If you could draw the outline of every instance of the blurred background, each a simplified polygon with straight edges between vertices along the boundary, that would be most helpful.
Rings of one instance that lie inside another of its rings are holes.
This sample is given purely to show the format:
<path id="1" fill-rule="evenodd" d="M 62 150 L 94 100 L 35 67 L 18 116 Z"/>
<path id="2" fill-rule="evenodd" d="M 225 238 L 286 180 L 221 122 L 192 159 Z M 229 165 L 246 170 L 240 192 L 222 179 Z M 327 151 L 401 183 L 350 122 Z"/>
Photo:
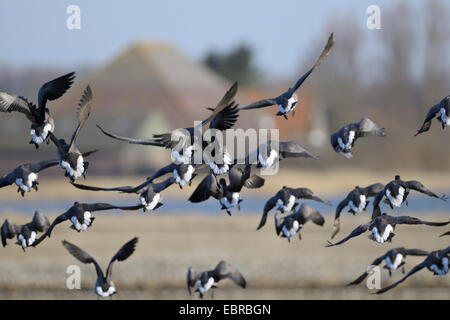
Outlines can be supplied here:
<path id="1" fill-rule="evenodd" d="M 223 257 L 245 270 L 251 280 L 249 293 L 228 286 L 222 298 L 375 298 L 364 288 L 344 292 L 340 286 L 358 276 L 373 259 L 387 251 L 393 245 L 379 246 L 364 239 L 355 240 L 356 246 L 322 249 L 331 232 L 334 207 L 354 186 L 389 181 L 398 173 L 407 180 L 418 179 L 436 192 L 450 192 L 449 131 L 443 131 L 435 119 L 430 131 L 414 138 L 429 108 L 450 93 L 450 3 L 445 1 L 287 1 L 240 1 L 214 2 L 205 0 L 129 2 L 47 0 L 36 2 L 21 1 L 0 1 L 0 33 L 3 48 L 0 52 L 0 91 L 23 95 L 36 102 L 38 89 L 45 82 L 72 71 L 76 71 L 75 85 L 61 98 L 48 104 L 55 119 L 57 136 L 70 137 L 76 126 L 76 106 L 86 85 L 91 84 L 94 98 L 93 112 L 77 141 L 80 150 L 101 149 L 91 158 L 86 184 L 112 186 L 137 184 L 170 160 L 169 152 L 158 148 L 132 145 L 110 139 L 97 131 L 96 123 L 117 134 L 137 138 L 149 138 L 154 134 L 192 125 L 208 115 L 207 107 L 214 106 L 233 81 L 239 81 L 238 103 L 243 105 L 259 99 L 276 96 L 291 86 L 315 62 L 330 33 L 334 31 L 335 45 L 328 57 L 300 88 L 296 115 L 287 121 L 276 115 L 276 107 L 240 113 L 236 128 L 279 128 L 281 140 L 294 140 L 311 152 L 322 157 L 322 161 L 284 160 L 279 175 L 267 177 L 263 190 L 243 192 L 243 209 L 231 218 L 222 213 L 214 200 L 195 205 L 185 202 L 195 186 L 181 190 L 174 186 L 165 192 L 164 206 L 157 211 L 157 217 L 134 214 L 125 217 L 102 217 L 86 234 L 77 234 L 60 225 L 51 240 L 25 254 L 16 246 L 10 245 L 0 251 L 0 298 L 43 297 L 92 298 L 93 292 L 72 293 L 64 289 L 65 266 L 75 262 L 58 243 L 64 238 L 92 249 L 92 255 L 106 253 L 102 261 L 106 262 L 120 244 L 133 235 L 142 235 L 141 244 L 147 253 L 116 267 L 125 273 L 119 282 L 127 293 L 118 297 L 159 298 L 188 298 L 183 286 L 186 267 L 211 268 Z M 284 185 L 308 188 L 333 201 L 333 208 L 314 204 L 327 218 L 324 228 L 309 225 L 305 240 L 288 245 L 284 239 L 275 238 L 272 224 L 262 231 L 255 232 L 264 201 Z M 136 196 L 86 192 L 75 189 L 64 179 L 61 167 L 54 167 L 40 174 L 40 190 L 21 198 L 13 186 L 0 190 L 0 215 L 24 223 L 37 208 L 52 217 L 69 208 L 73 201 L 107 201 L 119 204 L 136 203 Z M 8 173 L 21 163 L 57 157 L 53 144 L 36 150 L 29 143 L 29 124 L 21 114 L 0 114 L 0 174 Z M 387 138 L 370 137 L 356 142 L 353 159 L 346 160 L 332 150 L 328 137 L 347 123 L 359 121 L 363 117 L 368 117 L 387 130 Z M 394 298 L 450 298 L 448 277 L 434 277 L 425 271 L 386 297 Z M 429 250 L 447 246 L 449 241 L 436 236 L 445 231 L 427 228 L 401 227 L 404 242 L 394 245 L 417 246 Z M 438 219 L 449 218 L 448 204 L 414 196 L 409 208 L 399 212 Z M 66 25 L 68 6 L 77 4 L 81 11 L 81 29 L 69 30 Z M 374 4 L 381 8 L 381 29 L 369 30 L 367 7 Z M 342 235 L 369 218 L 369 213 L 357 218 L 344 216 Z M 88 265 L 83 289 L 90 290 L 94 280 L 92 268 Z M 249 243 L 247 250 L 241 243 Z"/>

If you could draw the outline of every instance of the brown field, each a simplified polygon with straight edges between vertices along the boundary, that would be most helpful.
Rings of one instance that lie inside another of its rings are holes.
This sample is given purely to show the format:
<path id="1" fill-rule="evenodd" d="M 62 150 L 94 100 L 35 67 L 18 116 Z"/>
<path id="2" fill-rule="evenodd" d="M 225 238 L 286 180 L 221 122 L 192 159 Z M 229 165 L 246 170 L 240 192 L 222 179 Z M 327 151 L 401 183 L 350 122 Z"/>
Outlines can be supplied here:
<path id="1" fill-rule="evenodd" d="M 115 263 L 113 276 L 118 292 L 113 299 L 189 299 L 185 286 L 186 269 L 191 265 L 197 270 L 212 268 L 222 258 L 238 267 L 247 279 L 248 288 L 244 290 L 227 281 L 221 283 L 215 293 L 216 299 L 450 299 L 450 280 L 448 276 L 438 277 L 423 269 L 397 288 L 380 296 L 372 295 L 363 283 L 356 287 L 347 288 L 343 285 L 360 275 L 374 258 L 382 254 L 390 248 L 399 246 L 414 247 L 429 250 L 449 246 L 449 237 L 437 238 L 449 228 L 436 228 L 420 226 L 399 226 L 396 230 L 397 235 L 391 244 L 380 245 L 362 236 L 338 247 L 323 248 L 332 228 L 332 218 L 328 216 L 324 228 L 308 223 L 302 231 L 303 240 L 293 239 L 290 244 L 284 239 L 275 237 L 272 216 L 269 217 L 267 225 L 260 231 L 255 231 L 260 215 L 240 215 L 238 211 L 231 218 L 225 214 L 211 216 L 190 214 L 178 215 L 163 212 L 147 215 L 140 213 L 123 216 L 97 213 L 94 225 L 87 232 L 77 233 L 67 227 L 71 224 L 67 221 L 55 228 L 51 238 L 41 243 L 40 247 L 27 249 L 25 254 L 18 246 L 11 244 L 1 250 L 0 277 L 0 299 L 96 299 L 93 289 L 96 274 L 92 265 L 81 265 L 82 277 L 82 290 L 69 290 L 65 288 L 67 266 L 78 263 L 60 244 L 65 239 L 87 250 L 105 267 L 111 257 L 122 244 L 134 236 L 139 236 L 139 242 L 135 253 L 128 261 Z M 366 221 L 368 214 L 355 217 L 345 214 L 342 219 L 342 227 L 337 239 L 342 237 L 358 224 Z M 382 274 L 382 287 L 400 278 L 401 271 L 394 273 L 391 279 L 383 269 Z M 422 257 L 407 257 L 407 270 L 421 261 Z M 432 220 L 448 219 L 448 213 L 437 213 L 426 217 Z M 26 221 L 27 217 L 5 214 L 18 223 Z"/>
<path id="2" fill-rule="evenodd" d="M 290 168 L 281 168 L 277 175 L 263 176 L 267 181 L 262 189 L 243 191 L 248 195 L 264 193 L 271 196 L 284 185 L 292 187 L 307 187 L 319 194 L 326 195 L 347 192 L 357 185 L 363 186 L 378 182 L 386 183 L 394 178 L 395 174 L 399 173 L 406 180 L 419 180 L 432 190 L 449 190 L 450 173 L 434 171 L 405 170 L 384 172 L 359 169 L 326 169 L 322 170 L 312 169 L 307 170 L 300 168 L 294 170 Z M 77 189 L 70 185 L 67 180 L 60 176 L 54 177 L 43 174 L 39 178 L 39 193 L 33 192 L 27 194 L 25 199 L 34 200 L 42 197 L 58 199 L 62 197 L 73 199 L 82 197 L 84 201 L 95 199 L 98 195 L 116 197 L 119 193 L 99 193 Z M 89 175 L 86 180 L 80 179 L 79 183 L 97 186 L 112 187 L 126 185 L 137 185 L 143 182 L 148 175 L 110 177 Z M 185 188 L 181 190 L 177 187 L 173 186 L 164 191 L 164 195 L 179 196 L 187 199 L 192 192 L 193 188 Z M 0 194 L 0 199 L 21 199 L 15 186 L 4 188 Z M 205 174 L 201 173 L 193 182 L 193 187 L 199 183 Z M 258 174 L 257 169 L 252 172 Z"/>

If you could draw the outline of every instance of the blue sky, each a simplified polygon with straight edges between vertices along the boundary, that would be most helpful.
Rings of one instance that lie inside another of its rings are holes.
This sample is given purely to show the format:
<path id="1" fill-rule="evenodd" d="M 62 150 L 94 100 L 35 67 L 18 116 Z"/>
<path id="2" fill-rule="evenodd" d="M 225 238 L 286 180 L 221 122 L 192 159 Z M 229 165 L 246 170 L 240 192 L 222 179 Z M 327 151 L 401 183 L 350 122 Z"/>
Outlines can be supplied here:
<path id="1" fill-rule="evenodd" d="M 242 42 L 248 43 L 255 49 L 256 61 L 265 71 L 281 77 L 288 76 L 304 57 L 309 46 L 326 40 L 317 37 L 322 36 L 328 20 L 331 16 L 345 14 L 356 17 L 364 26 L 367 18 L 366 8 L 373 3 L 381 7 L 392 5 L 394 1 L 369 0 L 313 1 L 287 0 L 231 0 L 223 1 L 201 0 L 177 1 L 99 1 L 85 0 L 81 1 L 51 0 L 32 1 L 18 0 L 1 0 L 0 7 L 2 14 L 0 21 L 0 34 L 2 41 L 1 62 L 15 68 L 25 68 L 36 64 L 40 66 L 76 67 L 82 65 L 97 66 L 106 63 L 134 41 L 141 40 L 162 40 L 172 43 L 191 58 L 200 59 L 208 49 L 228 49 Z M 81 30 L 70 30 L 66 28 L 67 6 L 75 4 L 81 8 Z M 416 5 L 420 5 L 421 0 L 407 2 Z"/>

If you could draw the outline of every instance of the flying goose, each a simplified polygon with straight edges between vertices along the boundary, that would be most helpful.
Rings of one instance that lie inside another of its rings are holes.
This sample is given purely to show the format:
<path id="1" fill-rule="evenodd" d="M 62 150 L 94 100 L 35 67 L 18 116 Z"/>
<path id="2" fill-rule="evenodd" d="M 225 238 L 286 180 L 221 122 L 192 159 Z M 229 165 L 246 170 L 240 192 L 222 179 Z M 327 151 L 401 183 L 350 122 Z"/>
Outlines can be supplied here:
<path id="1" fill-rule="evenodd" d="M 419 264 L 414 267 L 403 277 L 398 281 L 391 285 L 380 290 L 375 293 L 380 294 L 385 292 L 395 287 L 404 281 L 410 276 L 417 272 L 426 267 L 430 271 L 435 275 L 444 275 L 448 273 L 449 269 L 450 247 L 445 248 L 447 249 L 438 250 L 430 252 L 423 262 Z"/>
<path id="2" fill-rule="evenodd" d="M 450 125 L 449 114 L 449 107 L 450 95 L 442 99 L 440 103 L 437 104 L 430 108 L 423 123 L 421 128 L 417 132 L 414 136 L 418 135 L 429 130 L 431 126 L 433 118 L 437 118 L 441 123 L 443 130 L 445 127 Z"/>
<path id="3" fill-rule="evenodd" d="M 277 105 L 279 112 L 275 115 L 279 116 L 283 116 L 286 120 L 287 118 L 286 114 L 291 111 L 293 116 L 295 115 L 295 109 L 298 99 L 296 92 L 301 85 L 307 78 L 321 63 L 328 55 L 330 51 L 334 44 L 333 35 L 332 32 L 328 39 L 327 43 L 318 59 L 312 68 L 308 71 L 301 77 L 297 81 L 293 87 L 288 89 L 288 90 L 277 97 L 273 98 L 260 100 L 244 106 L 240 107 L 239 110 L 245 110 L 261 108 Z"/>
<path id="4" fill-rule="evenodd" d="M 298 236 L 301 241 L 301 235 L 300 230 L 303 228 L 304 224 L 310 220 L 314 223 L 320 226 L 324 225 L 325 221 L 324 217 L 317 210 L 306 204 L 302 204 L 297 212 L 286 215 L 281 216 L 279 211 L 275 213 L 275 227 L 277 236 L 285 237 L 290 243 L 290 238 L 294 236 L 298 233 Z"/>
<path id="5" fill-rule="evenodd" d="M 70 220 L 72 224 L 70 228 L 75 230 L 79 232 L 84 231 L 91 227 L 95 218 L 92 214 L 95 211 L 101 211 L 114 209 L 127 210 L 136 210 L 141 208 L 141 205 L 135 206 L 117 206 L 105 203 L 95 203 L 91 204 L 75 202 L 68 210 L 57 217 L 55 219 L 48 228 L 44 234 L 33 243 L 33 246 L 36 246 L 47 237 L 50 238 L 52 230 L 57 225 L 67 220 Z"/>
<path id="6" fill-rule="evenodd" d="M 30 133 L 32 137 L 30 144 L 34 144 L 37 149 L 44 141 L 48 141 L 48 133 L 53 131 L 55 128 L 53 119 L 50 115 L 49 110 L 46 105 L 48 101 L 52 101 L 61 97 L 71 86 L 75 77 L 75 72 L 72 72 L 48 82 L 41 86 L 38 93 L 38 107 L 24 97 L 9 94 L 5 92 L 0 92 L 0 112 L 11 112 L 16 111 L 25 115 L 31 123 Z"/>
<path id="7" fill-rule="evenodd" d="M 331 202 L 323 200 L 314 194 L 310 189 L 306 188 L 292 188 L 283 186 L 283 188 L 277 192 L 275 196 L 271 197 L 265 204 L 262 217 L 258 226 L 257 230 L 261 229 L 265 225 L 267 218 L 268 212 L 275 207 L 275 208 L 283 213 L 289 213 L 295 209 L 298 204 L 296 201 L 299 199 L 305 199 L 312 200 L 323 203 L 327 205 L 331 206 Z"/>
<path id="8" fill-rule="evenodd" d="M 233 100 L 237 92 L 237 82 L 235 82 L 229 90 L 225 94 L 214 109 L 206 108 L 213 112 L 197 126 L 176 130 L 172 132 L 160 134 L 154 134 L 152 139 L 134 139 L 116 135 L 108 132 L 98 125 L 97 126 L 104 134 L 114 139 L 127 142 L 131 144 L 149 145 L 153 146 L 164 147 L 171 150 L 171 155 L 174 163 L 192 163 L 192 156 L 195 150 L 205 148 L 206 144 L 203 139 L 203 135 L 207 129 L 225 130 L 231 128 L 237 120 L 238 116 L 238 109 Z M 202 141 L 197 141 L 199 137 Z"/>
<path id="9" fill-rule="evenodd" d="M 178 164 L 172 163 L 156 171 L 151 177 L 147 178 L 148 180 L 152 181 L 167 174 L 171 173 L 175 183 L 177 183 L 181 190 L 185 185 L 191 186 L 193 180 L 197 175 L 196 170 L 202 166 L 189 163 L 187 164 L 182 163 Z"/>
<path id="10" fill-rule="evenodd" d="M 55 160 L 46 160 L 35 163 L 29 163 L 23 164 L 14 169 L 11 173 L 0 177 L 0 188 L 11 185 L 15 183 L 18 187 L 17 192 L 21 193 L 22 197 L 24 196 L 25 192 L 29 192 L 33 189 L 38 190 L 38 186 L 39 182 L 37 181 L 39 172 L 50 167 L 54 166 L 58 164 L 58 160 L 54 159 Z"/>
<path id="11" fill-rule="evenodd" d="M 362 118 L 359 122 L 347 124 L 338 131 L 332 134 L 330 140 L 334 151 L 349 159 L 353 157 L 351 150 L 354 146 L 357 139 L 371 135 L 383 137 L 386 135 L 384 128 L 380 127 L 368 118 Z"/>
<path id="12" fill-rule="evenodd" d="M 52 132 L 49 133 L 50 138 L 57 148 L 59 164 L 65 171 L 65 176 L 69 177 L 71 181 L 74 181 L 82 176 L 85 177 L 86 171 L 89 165 L 89 162 L 84 161 L 84 157 L 86 157 L 97 151 L 97 150 L 92 151 L 82 154 L 75 145 L 75 142 L 81 129 L 90 115 L 92 104 L 92 92 L 90 87 L 88 84 L 81 98 L 77 109 L 78 117 L 78 126 L 73 134 L 69 144 L 67 144 L 65 140 L 56 138 Z"/>
<path id="13" fill-rule="evenodd" d="M 340 228 L 340 216 L 341 212 L 345 207 L 349 208 L 348 212 L 352 213 L 354 215 L 363 211 L 366 210 L 369 203 L 368 198 L 376 196 L 384 187 L 384 185 L 380 183 L 376 183 L 363 188 L 357 186 L 347 195 L 345 199 L 340 202 L 336 209 L 334 222 L 333 229 L 331 237 L 333 239 L 335 235 L 339 232 Z"/>
<path id="14" fill-rule="evenodd" d="M 282 141 L 270 140 L 260 144 L 256 150 L 248 154 L 246 158 L 246 162 L 253 163 L 257 162 L 257 168 L 262 168 L 267 169 L 272 167 L 276 162 L 286 158 L 297 158 L 301 157 L 306 158 L 311 158 L 315 160 L 319 160 L 320 158 L 312 154 L 293 141 Z"/>
<path id="15" fill-rule="evenodd" d="M 405 202 L 407 206 L 408 204 L 407 198 L 411 190 L 413 190 L 441 200 L 446 201 L 448 197 L 445 195 L 439 196 L 434 193 L 427 188 L 420 182 L 415 180 L 407 181 L 401 180 L 400 175 L 396 175 L 394 180 L 390 181 L 376 196 L 373 202 L 373 211 L 372 218 L 374 218 L 380 214 L 381 212 L 379 205 L 384 196 L 387 198 L 383 202 L 388 203 L 392 210 L 394 207 L 399 207 Z"/>
<path id="16" fill-rule="evenodd" d="M 63 246 L 69 251 L 69 253 L 82 263 L 87 264 L 92 263 L 95 267 L 97 275 L 97 278 L 94 289 L 95 292 L 98 296 L 103 298 L 112 296 L 113 294 L 117 293 L 115 286 L 112 280 L 112 268 L 115 261 L 124 261 L 134 253 L 136 245 L 138 241 L 137 236 L 123 245 L 112 258 L 109 263 L 105 275 L 97 262 L 92 256 L 82 249 L 76 246 L 65 240 L 62 241 Z"/>
<path id="17" fill-rule="evenodd" d="M 384 268 L 388 270 L 390 276 L 392 275 L 392 271 L 396 270 L 400 267 L 402 267 L 402 273 L 405 273 L 404 265 L 406 262 L 406 255 L 417 256 L 426 256 L 430 253 L 419 249 L 407 249 L 403 247 L 399 247 L 387 251 L 384 255 L 377 258 L 370 264 L 370 268 L 355 280 L 346 285 L 356 285 L 362 282 L 369 274 L 373 266 L 377 266 L 385 260 L 385 264 Z"/>
<path id="18" fill-rule="evenodd" d="M 90 186 L 74 183 L 71 184 L 80 189 L 94 191 L 119 191 L 123 193 L 135 193 L 139 194 L 139 200 L 144 212 L 149 211 L 155 210 L 164 204 L 160 202 L 162 198 L 161 193 L 164 190 L 174 183 L 174 179 L 171 177 L 159 183 L 153 183 L 152 180 L 147 180 L 141 184 L 135 187 L 129 186 L 125 186 L 109 188 L 98 187 Z"/>
<path id="19" fill-rule="evenodd" d="M 203 299 L 204 294 L 211 289 L 217 288 L 218 282 L 222 280 L 227 278 L 232 280 L 238 285 L 245 289 L 246 285 L 246 281 L 242 274 L 240 273 L 238 269 L 225 261 L 221 260 L 218 264 L 213 270 L 209 270 L 198 273 L 191 267 L 189 267 L 187 275 L 187 288 L 190 296 L 192 293 L 190 288 L 197 286 L 195 292 L 199 292 L 199 297 Z M 213 296 L 213 290 L 212 292 L 212 298 Z"/>
<path id="20" fill-rule="evenodd" d="M 367 231 L 371 232 L 369 239 L 381 243 L 390 242 L 395 235 L 393 232 L 397 224 L 402 224 L 415 225 L 422 224 L 432 226 L 443 226 L 449 224 L 450 220 L 446 222 L 434 222 L 424 221 L 414 217 L 406 216 L 400 216 L 396 217 L 388 215 L 384 213 L 373 220 L 365 224 L 363 224 L 354 229 L 348 236 L 334 244 L 328 241 L 327 247 L 339 245 L 354 237 L 358 236 Z"/>
<path id="21" fill-rule="evenodd" d="M 32 246 L 35 243 L 37 234 L 40 232 L 45 232 L 50 224 L 48 218 L 38 211 L 35 211 L 32 221 L 23 225 L 16 225 L 8 219 L 5 220 L 1 228 L 1 234 L 2 244 L 4 248 L 7 244 L 7 239 L 13 239 L 16 235 L 17 239 L 16 244 L 21 246 L 24 252 L 26 247 Z"/>
<path id="22" fill-rule="evenodd" d="M 242 201 L 239 194 L 243 187 L 254 189 L 262 187 L 265 181 L 264 179 L 256 175 L 250 176 L 251 167 L 248 163 L 243 170 L 234 166 L 228 173 L 229 177 L 229 183 L 228 186 L 224 178 L 221 178 L 218 182 L 215 175 L 211 174 L 205 177 L 192 194 L 188 200 L 195 203 L 206 201 L 211 196 L 218 200 L 222 206 L 221 209 L 226 211 L 230 216 L 231 214 L 230 209 L 236 205 L 240 211 L 240 202 Z"/>

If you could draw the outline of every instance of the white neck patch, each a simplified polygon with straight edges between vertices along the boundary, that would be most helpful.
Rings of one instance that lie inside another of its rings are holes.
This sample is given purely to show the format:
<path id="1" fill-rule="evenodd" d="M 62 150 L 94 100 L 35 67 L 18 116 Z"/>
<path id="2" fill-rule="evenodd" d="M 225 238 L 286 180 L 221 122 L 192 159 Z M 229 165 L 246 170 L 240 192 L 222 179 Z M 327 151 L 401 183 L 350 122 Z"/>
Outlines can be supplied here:
<path id="1" fill-rule="evenodd" d="M 30 130 L 30 133 L 32 137 L 32 141 L 37 144 L 41 144 L 44 142 L 48 135 L 48 133 L 52 131 L 52 126 L 48 123 L 44 125 L 43 130 L 41 135 L 36 135 L 36 131 L 33 129 Z"/>
<path id="2" fill-rule="evenodd" d="M 151 202 L 149 203 L 147 203 L 145 197 L 141 195 L 140 197 L 140 201 L 143 206 L 145 206 L 146 210 L 152 211 L 157 205 L 160 201 L 161 197 L 161 195 L 162 194 L 159 193 L 155 194 Z"/>
<path id="3" fill-rule="evenodd" d="M 393 197 L 389 189 L 386 189 L 385 195 L 393 206 L 400 207 L 403 202 L 405 189 L 404 188 L 400 186 L 399 188 L 398 195 L 395 197 Z"/>
<path id="4" fill-rule="evenodd" d="M 193 166 L 192 165 L 188 165 L 186 173 L 184 175 L 183 180 L 180 176 L 176 168 L 173 171 L 173 176 L 177 184 L 178 184 L 181 186 L 183 186 L 187 184 L 191 181 L 192 177 L 193 174 L 195 170 Z"/>
<path id="5" fill-rule="evenodd" d="M 31 172 L 28 176 L 28 178 L 26 182 L 24 183 L 22 178 L 17 178 L 15 182 L 16 184 L 22 191 L 26 192 L 30 192 L 34 182 L 37 180 L 38 176 L 36 173 Z"/>
<path id="6" fill-rule="evenodd" d="M 352 211 L 356 212 L 354 213 L 359 213 L 363 211 L 366 205 L 366 196 L 364 195 L 360 195 L 360 203 L 358 207 L 357 208 L 352 200 L 349 201 L 348 205 Z"/>
<path id="7" fill-rule="evenodd" d="M 202 286 L 201 280 L 197 280 L 197 287 L 200 293 L 201 292 L 203 294 L 210 290 L 210 289 L 214 284 L 215 286 L 214 278 L 212 277 L 210 277 L 207 282 L 203 285 Z"/>
<path id="8" fill-rule="evenodd" d="M 292 195 L 291 195 L 288 200 L 288 203 L 286 204 L 280 199 L 277 200 L 276 207 L 277 209 L 281 209 L 284 212 L 290 212 L 292 209 L 296 201 L 296 197 Z"/>
<path id="9" fill-rule="evenodd" d="M 262 167 L 266 169 L 271 167 L 274 163 L 275 159 L 278 157 L 278 153 L 276 150 L 272 149 L 270 152 L 269 156 L 265 161 L 261 153 L 258 154 L 258 160 Z"/>
<path id="10" fill-rule="evenodd" d="M 217 175 L 221 175 L 227 173 L 229 169 L 229 165 L 231 165 L 232 161 L 228 153 L 224 151 L 222 159 L 222 164 L 218 165 L 213 161 L 212 161 L 208 163 L 212 171 Z"/>
<path id="11" fill-rule="evenodd" d="M 286 238 L 290 238 L 294 236 L 300 228 L 299 222 L 295 220 L 293 223 L 293 226 L 289 229 L 288 229 L 285 224 L 282 229 L 283 233 L 284 234 Z"/>
<path id="12" fill-rule="evenodd" d="M 80 223 L 76 216 L 72 216 L 70 219 L 74 227 L 77 231 L 85 231 L 90 226 L 92 221 L 91 217 L 91 213 L 89 211 L 85 211 L 87 212 L 84 212 L 84 223 Z"/>
<path id="13" fill-rule="evenodd" d="M 192 153 L 194 149 L 195 148 L 191 145 L 184 150 L 182 154 L 176 150 L 172 150 L 171 154 L 172 156 L 176 161 L 172 161 L 174 162 L 183 163 L 183 164 L 187 164 L 191 162 Z"/>
<path id="14" fill-rule="evenodd" d="M 398 253 L 395 258 L 395 259 L 393 263 L 388 255 L 388 257 L 386 257 L 386 266 L 391 270 L 396 270 L 402 262 L 403 260 L 403 255 Z"/>
<path id="15" fill-rule="evenodd" d="M 355 132 L 351 130 L 348 134 L 348 141 L 345 145 L 343 142 L 342 138 L 340 136 L 337 141 L 338 141 L 339 146 L 343 151 L 347 151 L 347 152 L 351 150 L 353 141 L 354 141 L 355 136 Z"/>
<path id="16" fill-rule="evenodd" d="M 96 294 L 102 297 L 108 297 L 115 293 L 116 291 L 117 290 L 113 287 L 115 286 L 110 286 L 106 292 L 103 292 L 103 290 L 101 286 L 97 286 L 95 289 Z"/>
<path id="17" fill-rule="evenodd" d="M 378 243 L 383 243 L 388 239 L 390 234 L 393 230 L 393 228 L 389 223 L 385 228 L 385 229 L 382 235 L 380 235 L 378 229 L 375 227 L 371 228 L 373 229 L 371 230 L 374 238 Z"/>
<path id="18" fill-rule="evenodd" d="M 442 108 L 440 109 L 441 119 L 442 123 L 443 123 L 448 126 L 450 125 L 450 120 L 444 108 Z"/>
<path id="19" fill-rule="evenodd" d="M 83 155 L 79 155 L 77 159 L 77 166 L 75 169 L 71 167 L 69 163 L 65 161 L 61 161 L 60 164 L 63 169 L 65 169 L 68 174 L 75 179 L 77 179 L 81 177 L 83 175 L 84 171 L 84 160 L 82 156 Z"/>

